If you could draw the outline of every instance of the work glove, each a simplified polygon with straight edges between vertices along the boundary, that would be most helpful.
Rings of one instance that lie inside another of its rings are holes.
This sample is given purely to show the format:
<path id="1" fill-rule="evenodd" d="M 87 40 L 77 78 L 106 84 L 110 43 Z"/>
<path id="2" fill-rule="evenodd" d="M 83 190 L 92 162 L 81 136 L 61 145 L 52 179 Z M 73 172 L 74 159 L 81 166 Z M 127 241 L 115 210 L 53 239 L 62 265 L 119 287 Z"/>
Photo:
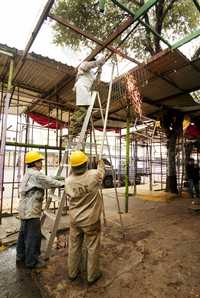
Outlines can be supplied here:
<path id="1" fill-rule="evenodd" d="M 99 54 L 96 60 L 97 64 L 102 66 L 106 61 L 105 57 L 101 54 Z"/>

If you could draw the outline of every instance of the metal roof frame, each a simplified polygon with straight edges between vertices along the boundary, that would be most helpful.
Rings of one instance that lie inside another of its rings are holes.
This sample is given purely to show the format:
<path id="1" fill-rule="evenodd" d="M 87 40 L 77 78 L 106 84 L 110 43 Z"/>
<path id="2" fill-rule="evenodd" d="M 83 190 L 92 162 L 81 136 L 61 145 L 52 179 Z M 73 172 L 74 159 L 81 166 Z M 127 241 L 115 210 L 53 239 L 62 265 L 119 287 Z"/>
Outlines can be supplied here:
<path id="1" fill-rule="evenodd" d="M 86 59 L 95 57 L 100 51 L 106 47 L 114 53 L 118 52 L 120 54 L 125 55 L 117 48 L 117 49 L 110 46 L 110 43 L 114 40 L 136 21 L 138 21 L 137 25 L 141 23 L 150 30 L 153 34 L 157 36 L 170 48 L 174 49 L 190 41 L 200 35 L 200 29 L 187 36 L 173 45 L 172 46 L 157 33 L 153 28 L 149 27 L 149 25 L 142 21 L 142 19 L 149 9 L 153 7 L 159 0 L 149 0 L 135 12 L 130 11 L 130 10 L 118 1 L 114 0 L 111 0 L 113 3 L 125 11 L 130 15 L 107 39 L 103 42 L 98 40 L 89 34 L 82 31 L 74 26 L 70 28 L 75 31 L 75 30 L 80 32 L 76 32 L 83 35 L 91 39 L 98 44 L 100 44 Z M 48 0 L 40 17 L 26 46 L 23 55 L 18 63 L 14 72 L 13 81 L 13 85 L 15 85 L 16 78 L 22 69 L 27 55 L 42 25 L 45 19 L 49 17 L 59 22 L 61 17 L 57 17 L 51 14 L 51 9 L 55 1 L 56 0 Z M 58 83 L 50 90 L 42 95 L 38 102 L 42 99 L 42 100 L 46 100 L 50 99 L 58 92 L 64 88 L 67 84 L 71 83 L 71 79 L 69 79 L 69 76 L 67 76 Z M 171 81 L 167 78 L 160 75 L 157 75 L 162 79 L 166 81 L 173 86 L 178 88 L 181 92 L 185 92 L 181 88 L 177 86 Z M 198 1 L 193 0 L 194 3 L 198 10 L 199 6 Z M 63 25 L 70 27 L 69 23 L 62 21 Z M 136 64 L 140 64 L 134 59 Z M 126 56 L 126 58 L 130 58 L 133 60 L 131 57 Z M 192 63 L 190 64 L 194 67 Z M 153 104 L 152 102 L 148 103 Z M 34 105 L 38 103 L 36 102 Z"/>

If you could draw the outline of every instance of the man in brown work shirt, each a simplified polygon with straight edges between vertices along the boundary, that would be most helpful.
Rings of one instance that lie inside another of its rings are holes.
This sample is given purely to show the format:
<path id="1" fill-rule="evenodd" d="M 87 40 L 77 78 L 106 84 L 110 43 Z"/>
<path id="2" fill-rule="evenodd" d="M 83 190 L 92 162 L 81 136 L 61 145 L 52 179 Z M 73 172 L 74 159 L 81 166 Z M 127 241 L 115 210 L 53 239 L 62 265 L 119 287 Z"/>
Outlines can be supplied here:
<path id="1" fill-rule="evenodd" d="M 103 161 L 99 161 L 97 170 L 87 170 L 88 162 L 88 157 L 81 151 L 76 151 L 71 154 L 69 162 L 71 166 L 72 174 L 65 180 L 65 191 L 69 198 L 69 210 L 70 226 L 69 243 L 68 266 L 68 274 L 70 279 L 72 280 L 76 279 L 80 271 L 81 255 L 83 240 L 84 238 L 85 240 L 88 258 L 87 259 L 87 279 L 89 284 L 93 283 L 101 277 L 99 266 L 100 233 L 100 219 L 102 208 L 102 199 L 99 193 L 100 187 L 105 174 L 105 170 Z"/>

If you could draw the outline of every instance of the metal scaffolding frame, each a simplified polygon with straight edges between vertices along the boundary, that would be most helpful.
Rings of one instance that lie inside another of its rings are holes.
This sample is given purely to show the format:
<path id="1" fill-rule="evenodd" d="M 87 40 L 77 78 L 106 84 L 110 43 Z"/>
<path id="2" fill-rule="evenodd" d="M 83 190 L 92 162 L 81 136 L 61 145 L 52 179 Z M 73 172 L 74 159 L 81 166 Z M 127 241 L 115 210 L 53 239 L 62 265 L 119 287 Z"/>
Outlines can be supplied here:
<path id="1" fill-rule="evenodd" d="M 40 17 L 29 39 L 22 56 L 15 68 L 13 68 L 13 54 L 2 50 L 0 52 L 9 56 L 10 56 L 9 78 L 6 93 L 4 83 L 1 84 L 1 104 L 0 108 L 1 124 L 1 140 L 0 157 L 2 166 L 0 170 L 0 223 L 1 225 L 1 220 L 3 201 L 4 179 L 4 173 L 5 151 L 6 146 L 14 146 L 13 173 L 13 187 L 11 197 L 11 215 L 13 211 L 13 199 L 14 195 L 16 172 L 17 169 L 17 186 L 19 183 L 20 177 L 20 169 L 16 165 L 17 159 L 21 161 L 21 151 L 17 152 L 17 148 L 21 148 L 24 147 L 26 151 L 29 148 L 43 148 L 45 151 L 45 171 L 47 174 L 47 159 L 48 149 L 58 150 L 59 154 L 59 160 L 61 160 L 62 152 L 62 131 L 59 136 L 58 127 L 56 130 L 56 146 L 49 146 L 49 127 L 48 130 L 47 145 L 39 145 L 31 144 L 29 134 L 33 137 L 33 129 L 34 125 L 30 126 L 28 114 L 27 117 L 27 122 L 24 126 L 25 130 L 25 142 L 23 143 L 19 136 L 23 127 L 22 125 L 17 122 L 16 135 L 16 143 L 12 143 L 6 142 L 7 122 L 9 111 L 9 107 L 13 105 L 14 101 L 17 108 L 17 118 L 20 118 L 18 107 L 26 101 L 19 98 L 19 87 L 17 99 L 13 97 L 14 89 L 17 85 L 17 78 L 22 69 L 29 51 L 45 19 L 48 17 L 93 41 L 98 45 L 86 59 L 90 59 L 94 57 L 106 47 L 110 52 L 109 59 L 114 52 L 126 59 L 137 64 L 141 64 L 139 62 L 125 54 L 119 49 L 122 43 L 115 48 L 110 45 L 114 40 L 131 26 L 135 24 L 133 29 L 137 28 L 138 24 L 141 24 L 147 28 L 170 48 L 175 49 L 189 42 L 200 35 L 200 30 L 194 32 L 172 45 L 171 45 L 149 25 L 142 20 L 145 15 L 159 0 L 149 0 L 135 12 L 131 11 L 119 1 L 113 0 L 111 1 L 124 11 L 128 13 L 129 17 L 113 31 L 108 38 L 103 41 L 99 40 L 95 37 L 88 33 L 84 32 L 79 28 L 71 24 L 66 20 L 52 14 L 51 10 L 54 4 L 55 0 L 48 0 Z M 58 120 L 59 112 L 62 120 L 63 107 L 66 106 L 61 103 L 52 101 L 51 98 L 65 86 L 69 81 L 67 77 L 66 77 L 57 84 L 57 86 L 42 96 L 42 104 L 40 99 L 33 104 L 45 105 L 49 106 L 49 112 L 48 117 L 50 117 L 50 112 L 52 104 L 56 106 L 56 117 Z M 126 206 L 125 210 L 128 211 L 128 169 L 130 150 L 130 145 L 129 120 L 127 120 L 127 147 L 126 151 L 127 159 L 127 166 L 126 170 L 127 174 L 125 195 L 126 199 Z M 193 0 L 195 6 L 200 11 L 199 1 Z M 138 146 L 136 138 L 134 139 L 134 149 Z M 121 140 L 122 136 L 119 136 L 119 144 L 121 148 Z M 121 41 L 124 42 L 130 33 Z M 118 167 L 121 169 L 121 160 Z M 134 191 L 136 194 L 136 181 Z M 162 177 L 161 179 L 161 185 L 163 184 Z M 150 150 L 152 150 L 152 146 L 150 146 Z M 135 153 L 136 150 L 131 150 Z M 163 79 L 167 79 L 160 76 Z M 12 89 L 12 83 L 14 87 Z"/>

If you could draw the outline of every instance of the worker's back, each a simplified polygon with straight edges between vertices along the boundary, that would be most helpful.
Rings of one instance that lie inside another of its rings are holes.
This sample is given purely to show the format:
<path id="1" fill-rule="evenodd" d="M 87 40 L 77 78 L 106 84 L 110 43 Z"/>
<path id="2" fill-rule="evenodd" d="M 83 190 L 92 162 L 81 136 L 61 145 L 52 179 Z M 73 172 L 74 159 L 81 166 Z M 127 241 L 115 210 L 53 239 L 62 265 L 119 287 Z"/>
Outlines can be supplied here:
<path id="1" fill-rule="evenodd" d="M 69 198 L 69 210 L 70 220 L 72 224 L 76 224 L 83 227 L 96 223 L 100 217 L 102 206 L 102 200 L 99 194 L 99 189 L 103 179 L 104 175 L 104 164 L 100 166 L 99 165 L 97 170 L 87 170 L 84 174 L 78 175 L 71 174 L 66 180 L 65 185 L 65 191 Z"/>

